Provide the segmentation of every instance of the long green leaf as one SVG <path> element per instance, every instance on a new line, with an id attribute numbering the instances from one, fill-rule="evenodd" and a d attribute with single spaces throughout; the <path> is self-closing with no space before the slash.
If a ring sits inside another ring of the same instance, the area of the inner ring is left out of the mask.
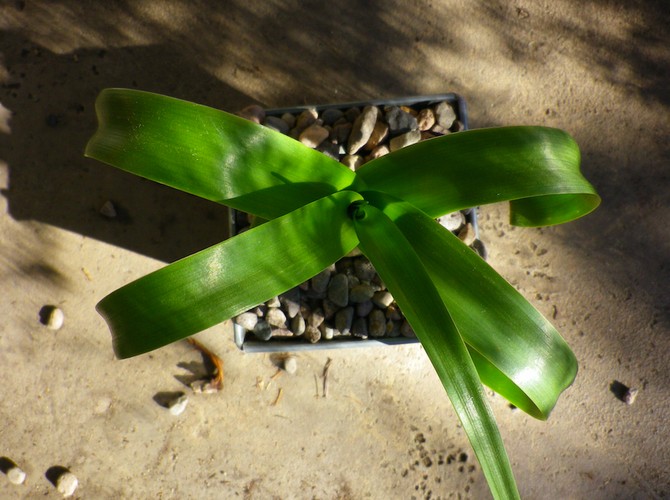
<path id="1" fill-rule="evenodd" d="M 97 307 L 112 329 L 115 353 L 121 358 L 137 355 L 163 346 L 212 326 L 244 311 L 307 280 L 355 248 L 358 242 L 347 208 L 354 201 L 362 198 L 352 191 L 343 191 L 329 196 L 165 267 L 117 290 L 101 300 Z"/>
<path id="2" fill-rule="evenodd" d="M 383 210 L 399 228 L 411 244 L 426 268 L 465 341 L 469 346 L 482 381 L 518 407 L 537 418 L 546 419 L 561 393 L 573 382 L 577 372 L 577 361 L 569 347 L 554 327 L 513 287 L 455 236 L 432 219 L 409 204 L 378 193 L 363 193 L 365 197 Z"/>
<path id="3" fill-rule="evenodd" d="M 301 206 L 345 188 L 353 182 L 355 173 L 329 157 L 277 132 L 234 115 L 193 103 L 161 95 L 129 89 L 104 89 L 95 103 L 100 127 L 87 146 L 85 155 L 135 174 L 228 206 L 270 219 L 289 212 Z"/>
<path id="4" fill-rule="evenodd" d="M 386 215 L 372 205 L 362 205 L 354 215 L 354 223 L 363 253 L 368 257 L 396 300 L 405 316 L 414 329 L 448 394 L 474 449 L 495 498 L 518 498 L 518 493 L 508 458 L 501 437 L 469 353 L 456 327 L 415 251 L 402 233 Z"/>
<path id="5" fill-rule="evenodd" d="M 427 140 L 371 161 L 356 172 L 358 176 L 371 190 L 383 192 L 408 202 L 433 217 L 458 210 L 490 203 L 511 200 L 511 222 L 518 225 L 533 226 L 563 223 L 589 213 L 599 205 L 600 199 L 593 188 L 582 176 L 579 169 L 580 156 L 578 146 L 568 134 L 558 129 L 525 126 L 472 130 Z"/>

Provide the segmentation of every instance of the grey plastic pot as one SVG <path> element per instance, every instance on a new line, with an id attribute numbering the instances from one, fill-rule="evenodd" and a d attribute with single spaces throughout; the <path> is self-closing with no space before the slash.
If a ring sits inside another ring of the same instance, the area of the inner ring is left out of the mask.
<path id="1" fill-rule="evenodd" d="M 247 333 L 243 327 L 233 322 L 235 344 L 242 350 L 246 352 L 276 352 L 297 351 L 390 345 L 397 345 L 417 343 L 419 339 L 404 337 L 357 338 L 352 336 L 336 336 L 331 339 L 311 343 L 301 336 L 285 337 L 273 337 L 268 340 L 259 340 L 253 334 Z M 462 125 L 462 130 L 468 130 L 468 120 L 466 104 L 462 97 L 454 93 L 407 97 L 392 99 L 309 106 L 303 106 L 266 110 L 266 116 L 280 117 L 286 113 L 290 113 L 296 115 L 307 109 L 316 109 L 319 113 L 327 109 L 335 108 L 344 111 L 354 107 L 361 108 L 369 105 L 380 106 L 407 106 L 420 109 L 446 101 L 456 110 L 456 118 Z M 486 251 L 479 237 L 476 207 L 463 211 L 467 223 L 471 224 L 475 233 L 475 242 L 471 247 L 486 259 Z M 229 220 L 231 236 L 237 234 L 239 213 L 231 208 Z"/>

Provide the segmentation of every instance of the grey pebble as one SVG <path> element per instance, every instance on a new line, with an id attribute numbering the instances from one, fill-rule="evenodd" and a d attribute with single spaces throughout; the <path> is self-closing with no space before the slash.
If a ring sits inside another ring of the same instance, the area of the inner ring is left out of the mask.
<path id="1" fill-rule="evenodd" d="M 283 361 L 283 369 L 288 373 L 292 375 L 296 373 L 297 371 L 297 358 L 294 356 L 287 356 Z"/>
<path id="2" fill-rule="evenodd" d="M 107 218 L 111 219 L 117 217 L 117 212 L 116 208 L 113 203 L 109 200 L 107 200 L 102 206 L 99 211 L 100 214 Z"/>
<path id="3" fill-rule="evenodd" d="M 335 325 L 336 329 L 340 331 L 342 335 L 348 335 L 351 329 L 353 321 L 354 315 L 354 308 L 351 306 L 339 310 L 335 316 Z"/>
<path id="4" fill-rule="evenodd" d="M 375 292 L 373 288 L 370 284 L 366 283 L 362 283 L 355 286 L 350 290 L 349 295 L 349 301 L 352 303 L 358 303 L 365 302 L 373 298 Z"/>
<path id="5" fill-rule="evenodd" d="M 323 323 L 325 318 L 323 310 L 320 308 L 315 308 L 309 316 L 307 322 L 309 326 L 318 327 Z"/>
<path id="6" fill-rule="evenodd" d="M 374 307 L 373 302 L 368 300 L 360 303 L 356 304 L 356 315 L 360 317 L 367 317 L 370 313 Z"/>
<path id="7" fill-rule="evenodd" d="M 386 319 L 384 314 L 381 310 L 375 309 L 370 314 L 368 318 L 368 329 L 370 336 L 375 337 L 380 337 L 384 335 L 386 330 Z"/>
<path id="8" fill-rule="evenodd" d="M 351 330 L 352 335 L 356 337 L 364 338 L 368 338 L 368 327 L 366 318 L 362 317 L 357 317 L 353 322 Z"/>
<path id="9" fill-rule="evenodd" d="M 421 131 L 426 131 L 430 129 L 434 126 L 435 122 L 435 115 L 432 109 L 426 108 L 419 112 L 417 119 L 418 129 Z"/>
<path id="10" fill-rule="evenodd" d="M 299 313 L 300 309 L 300 290 L 296 287 L 284 293 L 279 296 L 279 300 L 286 313 L 287 313 L 289 318 L 293 318 Z"/>
<path id="11" fill-rule="evenodd" d="M 253 122 L 259 124 L 263 123 L 265 119 L 265 110 L 261 106 L 257 105 L 251 105 L 244 108 L 237 113 L 237 115 L 248 120 Z"/>
<path id="12" fill-rule="evenodd" d="M 416 335 L 413 329 L 409 323 L 405 320 L 404 320 L 400 328 L 400 333 L 405 337 L 410 338 L 414 338 L 417 336 Z"/>
<path id="13" fill-rule="evenodd" d="M 261 340 L 265 341 L 269 340 L 272 336 L 272 329 L 268 322 L 264 320 L 260 320 L 256 325 L 253 331 L 255 336 Z"/>
<path id="14" fill-rule="evenodd" d="M 297 118 L 295 127 L 300 131 L 304 130 L 308 127 L 316 122 L 318 118 L 318 114 L 315 108 L 311 108 L 304 110 L 299 114 Z"/>
<path id="15" fill-rule="evenodd" d="M 288 113 L 284 113 L 281 117 L 282 120 L 285 121 L 289 128 L 289 129 L 294 127 L 296 122 L 296 117 L 291 113 L 286 112 Z"/>
<path id="16" fill-rule="evenodd" d="M 328 286 L 328 298 L 336 305 L 342 307 L 346 307 L 349 299 L 348 280 L 347 276 L 344 274 L 335 274 L 332 278 Z"/>
<path id="17" fill-rule="evenodd" d="M 281 306 L 281 304 L 279 298 L 276 296 L 266 302 L 266 306 L 269 308 L 277 308 Z"/>
<path id="18" fill-rule="evenodd" d="M 364 164 L 364 160 L 361 156 L 357 155 L 346 155 L 342 158 L 341 163 L 348 167 L 350 170 L 355 171 L 359 168 Z"/>
<path id="19" fill-rule="evenodd" d="M 371 262 L 366 258 L 359 258 L 354 261 L 354 265 L 355 273 L 358 278 L 363 281 L 370 281 L 375 277 L 376 272 Z"/>
<path id="20" fill-rule="evenodd" d="M 44 325 L 49 329 L 54 331 L 58 330 L 63 327 L 64 321 L 64 312 L 59 308 L 55 306 L 48 305 L 41 308 L 39 315 L 40 322 Z"/>
<path id="21" fill-rule="evenodd" d="M 16 465 L 12 465 L 6 472 L 6 476 L 10 483 L 17 485 L 23 484 L 26 478 L 26 473 Z"/>
<path id="22" fill-rule="evenodd" d="M 325 293 L 328 287 L 329 283 L 331 279 L 331 273 L 330 269 L 326 269 L 315 276 L 310 280 L 311 286 L 314 291 L 318 293 Z"/>
<path id="23" fill-rule="evenodd" d="M 384 110 L 386 122 L 389 127 L 389 131 L 391 135 L 403 134 L 413 130 L 418 130 L 418 124 L 416 118 L 410 114 L 404 111 L 397 106 L 387 106 Z M 390 151 L 394 151 L 392 147 Z"/>
<path id="24" fill-rule="evenodd" d="M 352 123 L 359 117 L 361 113 L 360 109 L 356 107 L 352 107 L 352 108 L 347 109 L 344 113 L 346 119 L 351 123 Z"/>
<path id="25" fill-rule="evenodd" d="M 338 120 L 344 116 L 344 112 L 339 109 L 335 108 L 328 108 L 322 112 L 321 117 L 324 123 L 328 125 L 332 125 Z"/>
<path id="26" fill-rule="evenodd" d="M 283 134 L 287 134 L 290 128 L 291 128 L 287 122 L 281 118 L 274 116 L 267 116 L 264 123 L 265 126 Z"/>
<path id="27" fill-rule="evenodd" d="M 448 102 L 444 101 L 435 106 L 435 118 L 436 124 L 445 129 L 450 129 L 456 119 L 456 115 L 454 109 Z"/>
<path id="28" fill-rule="evenodd" d="M 293 331 L 294 335 L 298 336 L 304 334 L 306 327 L 306 323 L 304 317 L 301 315 L 296 315 L 291 321 L 291 330 Z"/>

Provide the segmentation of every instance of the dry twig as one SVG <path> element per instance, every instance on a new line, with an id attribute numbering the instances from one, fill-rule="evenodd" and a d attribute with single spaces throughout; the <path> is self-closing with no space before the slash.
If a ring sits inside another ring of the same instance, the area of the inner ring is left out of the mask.
<path id="1" fill-rule="evenodd" d="M 326 362 L 324 367 L 322 376 L 323 378 L 323 398 L 326 398 L 328 394 L 328 378 L 330 367 L 332 362 L 332 358 L 328 358 Z"/>
<path id="2" fill-rule="evenodd" d="M 223 382 L 224 378 L 223 371 L 223 361 L 221 358 L 211 351 L 198 341 L 193 338 L 187 338 L 187 341 L 211 361 L 215 368 L 214 373 L 208 383 L 201 387 L 202 392 L 207 392 L 207 388 L 213 391 L 220 391 L 223 387 Z"/>

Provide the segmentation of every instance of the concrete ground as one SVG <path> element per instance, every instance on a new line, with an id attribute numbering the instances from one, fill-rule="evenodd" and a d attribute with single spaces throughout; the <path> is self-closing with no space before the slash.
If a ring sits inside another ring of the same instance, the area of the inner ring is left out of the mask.
<path id="1" fill-rule="evenodd" d="M 7 0 L 0 7 L 0 349 L 0 465 L 13 461 L 28 474 L 24 485 L 14 486 L 0 473 L 0 498 L 57 498 L 53 467 L 67 467 L 79 478 L 78 498 L 374 498 L 489 498 L 488 488 L 438 379 L 419 346 L 300 354 L 297 375 L 277 377 L 272 356 L 240 353 L 233 344 L 230 325 L 221 325 L 204 334 L 225 360 L 226 384 L 221 394 L 191 394 L 186 412 L 176 418 L 155 402 L 166 393 L 187 390 L 183 383 L 204 370 L 202 357 L 183 342 L 127 361 L 114 360 L 108 330 L 93 305 L 115 288 L 226 236 L 226 209 L 150 183 L 84 158 L 81 151 L 95 127 L 94 98 L 106 86 L 127 86 L 164 93 L 233 111 L 254 102 L 270 107 L 457 91 L 467 99 L 472 127 L 521 124 L 556 126 L 568 130 L 582 147 L 583 171 L 604 198 L 598 211 L 580 221 L 549 229 L 514 229 L 507 224 L 505 205 L 482 208 L 482 230 L 492 264 L 556 324 L 579 358 L 580 374 L 545 423 L 511 410 L 499 396 L 491 399 L 524 499 L 644 499 L 670 497 L 670 297 L 670 185 L 668 178 L 670 119 L 670 12 L 662 0 L 467 2 L 462 0 L 302 2 L 61 1 Z M 65 311 L 65 326 L 56 332 L 43 328 L 37 314 L 45 304 L 56 304 Z M 640 390 L 633 405 L 623 404 L 610 389 L 615 381 Z M 114 222 L 101 218 L 97 209 L 111 198 L 125 215 Z M 329 397 L 321 397 L 321 374 L 330 357 Z"/>

